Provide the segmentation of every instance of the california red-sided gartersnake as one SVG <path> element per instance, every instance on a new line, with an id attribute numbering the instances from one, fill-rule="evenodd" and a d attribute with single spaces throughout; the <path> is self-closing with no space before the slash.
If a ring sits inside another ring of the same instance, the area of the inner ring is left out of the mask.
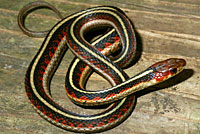
<path id="1" fill-rule="evenodd" d="M 127 66 L 134 58 L 136 46 L 136 42 L 134 30 L 128 17 L 118 8 L 110 6 L 99 6 L 80 11 L 62 19 L 49 31 L 41 47 L 28 68 L 25 79 L 25 88 L 29 99 L 39 114 L 53 124 L 59 127 L 70 131 L 87 133 L 104 131 L 115 126 L 124 120 L 131 113 L 135 101 L 135 97 L 133 93 L 168 79 L 182 71 L 186 63 L 185 60 L 173 58 L 156 63 L 140 73 L 130 78 L 128 76 L 121 68 Z M 75 58 L 71 64 L 67 73 L 66 80 L 66 91 L 69 98 L 74 102 L 80 105 L 93 106 L 98 105 L 102 105 L 113 102 L 113 103 L 106 111 L 92 115 L 82 115 L 74 113 L 65 109 L 55 102 L 45 91 L 50 91 L 50 82 L 68 47 L 79 58 Z M 112 87 L 104 90 L 92 91 L 85 90 L 86 83 L 92 72 L 95 71 L 106 79 L 111 83 Z M 49 4 L 42 2 L 30 4 L 21 10 L 19 14 L 18 21 L 19 25 L 25 33 L 31 36 L 31 32 L 27 33 L 23 23 L 24 21 L 24 17 L 32 7 L 43 6 L 49 7 Z M 95 29 L 99 30 L 103 27 L 108 27 L 109 31 L 103 35 L 90 42 L 85 40 L 85 33 Z M 111 54 L 116 51 L 120 51 L 117 55 L 113 56 Z M 112 57 L 112 61 L 109 57 Z"/>

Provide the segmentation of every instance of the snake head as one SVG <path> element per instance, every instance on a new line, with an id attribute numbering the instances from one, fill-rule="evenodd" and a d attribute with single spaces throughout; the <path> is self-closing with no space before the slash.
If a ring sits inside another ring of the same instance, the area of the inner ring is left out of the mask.
<path id="1" fill-rule="evenodd" d="M 150 67 L 153 68 L 154 72 L 155 73 L 154 78 L 156 81 L 160 81 L 160 82 L 171 77 L 172 77 L 181 72 L 186 64 L 186 61 L 183 59 L 174 58 L 170 58 L 170 59 L 165 60 L 154 64 Z"/>

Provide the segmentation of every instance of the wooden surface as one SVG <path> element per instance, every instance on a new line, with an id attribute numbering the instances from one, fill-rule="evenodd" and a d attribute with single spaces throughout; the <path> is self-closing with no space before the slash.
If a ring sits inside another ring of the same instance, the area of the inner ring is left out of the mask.
<path id="1" fill-rule="evenodd" d="M 103 1 L 97 0 L 88 0 L 84 1 L 78 0 L 73 1 L 67 0 L 49 0 L 48 2 L 53 4 L 61 11 L 64 16 L 69 15 L 77 11 L 98 5 L 112 5 L 121 8 L 132 20 L 137 32 L 137 45 L 141 54 L 137 63 L 132 67 L 125 70 L 130 76 L 136 74 L 155 62 L 172 57 L 179 57 L 187 60 L 187 65 L 185 70 L 178 76 L 166 82 L 152 88 L 146 89 L 145 92 L 140 92 L 135 95 L 138 97 L 134 111 L 128 119 L 118 126 L 102 134 L 162 134 L 200 134 L 200 42 L 200 0 L 137 0 L 107 0 Z M 0 0 L 0 92 L 0 133 L 5 134 L 37 133 L 39 134 L 46 133 L 50 134 L 59 133 L 64 133 L 71 134 L 71 132 L 67 132 L 52 125 L 42 118 L 35 112 L 26 96 L 24 88 L 24 78 L 26 70 L 30 62 L 38 50 L 43 40 L 44 39 L 32 38 L 28 37 L 23 34 L 18 27 L 17 22 L 17 15 L 19 10 L 26 4 L 34 0 Z M 73 56 L 68 51 L 53 80 L 51 87 L 53 96 L 56 100 L 70 110 L 76 111 L 79 113 L 97 112 L 102 110 L 85 110 L 73 105 L 65 95 L 64 86 L 65 75 L 70 62 Z M 59 19 L 49 10 L 43 9 L 35 12 L 30 15 L 26 23 L 28 27 L 34 30 L 39 30 L 50 29 Z M 110 85 L 95 73 L 91 78 L 87 87 L 90 89 L 102 89 Z"/>

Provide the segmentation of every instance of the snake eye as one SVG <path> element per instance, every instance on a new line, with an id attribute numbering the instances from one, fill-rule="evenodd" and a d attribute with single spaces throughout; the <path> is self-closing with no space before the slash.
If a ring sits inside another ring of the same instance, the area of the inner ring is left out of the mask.
<path id="1" fill-rule="evenodd" d="M 170 72 L 174 74 L 177 73 L 177 68 L 175 68 L 170 71 Z"/>

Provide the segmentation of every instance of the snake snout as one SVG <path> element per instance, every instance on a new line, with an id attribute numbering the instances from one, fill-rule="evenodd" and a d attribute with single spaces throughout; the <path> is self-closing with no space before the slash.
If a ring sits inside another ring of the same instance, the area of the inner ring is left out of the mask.
<path id="1" fill-rule="evenodd" d="M 172 75 L 174 75 L 178 73 L 184 69 L 182 68 L 186 65 L 186 61 L 184 59 L 180 59 L 174 58 L 173 59 L 169 59 L 167 60 L 168 62 L 168 67 L 167 67 L 169 71 Z"/>
<path id="2" fill-rule="evenodd" d="M 184 67 L 186 65 L 186 61 L 183 59 L 176 59 L 176 63 L 178 64 L 178 67 Z"/>
<path id="3" fill-rule="evenodd" d="M 172 75 L 174 75 L 182 71 L 185 65 L 186 65 L 186 61 L 183 59 L 174 59 L 175 61 L 173 62 L 175 62 L 173 66 L 170 68 L 169 69 Z"/>

